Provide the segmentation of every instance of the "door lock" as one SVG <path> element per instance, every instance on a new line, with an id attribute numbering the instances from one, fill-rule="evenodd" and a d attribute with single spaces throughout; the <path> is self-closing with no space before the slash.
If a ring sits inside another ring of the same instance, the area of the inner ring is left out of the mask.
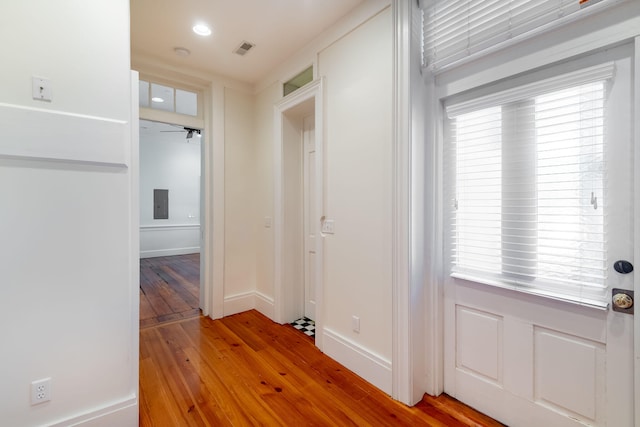
<path id="1" fill-rule="evenodd" d="M 623 260 L 619 260 L 614 262 L 614 270 L 621 274 L 627 274 L 632 272 L 633 270 L 633 266 L 629 261 Z"/>
<path id="2" fill-rule="evenodd" d="M 632 291 L 614 288 L 612 291 L 612 307 L 614 311 L 626 313 L 630 314 L 634 314 L 634 292 Z"/>

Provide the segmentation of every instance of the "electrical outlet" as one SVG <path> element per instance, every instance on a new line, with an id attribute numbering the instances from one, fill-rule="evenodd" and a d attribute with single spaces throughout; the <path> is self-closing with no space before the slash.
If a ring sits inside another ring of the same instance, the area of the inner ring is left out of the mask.
<path id="1" fill-rule="evenodd" d="M 47 378 L 31 382 L 31 404 L 34 405 L 46 402 L 51 400 L 51 378 Z"/>

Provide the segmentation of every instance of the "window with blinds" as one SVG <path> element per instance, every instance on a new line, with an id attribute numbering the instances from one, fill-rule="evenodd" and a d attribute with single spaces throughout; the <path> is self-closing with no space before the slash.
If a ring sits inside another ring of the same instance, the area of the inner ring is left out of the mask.
<path id="1" fill-rule="evenodd" d="M 589 11 L 592 12 L 623 0 L 487 0 L 483 1 L 461 0 L 425 0 L 423 11 L 423 65 L 435 71 L 468 57 L 503 44 L 511 40 L 521 39 L 538 31 L 560 25 L 583 16 Z M 599 5 L 589 10 L 588 6 Z"/>
<path id="2" fill-rule="evenodd" d="M 606 80 L 613 77 L 613 64 L 592 68 L 446 107 L 445 170 L 446 174 L 445 196 L 451 201 L 448 215 L 451 276 L 597 306 L 606 305 L 606 165 L 604 153 L 604 129 Z"/>

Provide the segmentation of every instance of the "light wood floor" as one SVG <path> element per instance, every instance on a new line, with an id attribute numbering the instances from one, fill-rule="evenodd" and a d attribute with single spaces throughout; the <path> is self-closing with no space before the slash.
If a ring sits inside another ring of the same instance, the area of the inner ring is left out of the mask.
<path id="1" fill-rule="evenodd" d="M 215 321 L 202 317 L 149 327 L 140 331 L 140 426 L 273 426 L 497 426 L 501 425 L 444 395 L 436 399 L 427 397 L 415 407 L 410 408 L 392 400 L 388 396 L 319 351 L 305 335 L 288 325 L 279 325 L 253 310 Z"/>
<path id="2" fill-rule="evenodd" d="M 200 254 L 189 254 L 165 257 L 147 258 L 140 260 L 140 327 L 143 328 L 163 323 L 199 316 Z"/>

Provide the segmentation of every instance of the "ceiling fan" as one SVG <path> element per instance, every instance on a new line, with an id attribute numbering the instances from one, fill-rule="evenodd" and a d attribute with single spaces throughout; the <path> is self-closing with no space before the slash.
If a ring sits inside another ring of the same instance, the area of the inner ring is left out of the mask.
<path id="1" fill-rule="evenodd" d="M 177 125 L 171 124 L 169 125 L 178 128 L 175 130 L 162 130 L 159 132 L 171 132 L 169 133 L 178 132 L 186 132 L 186 139 L 190 139 L 192 138 L 194 134 L 201 135 L 201 130 L 193 128 L 185 127 Z"/>

